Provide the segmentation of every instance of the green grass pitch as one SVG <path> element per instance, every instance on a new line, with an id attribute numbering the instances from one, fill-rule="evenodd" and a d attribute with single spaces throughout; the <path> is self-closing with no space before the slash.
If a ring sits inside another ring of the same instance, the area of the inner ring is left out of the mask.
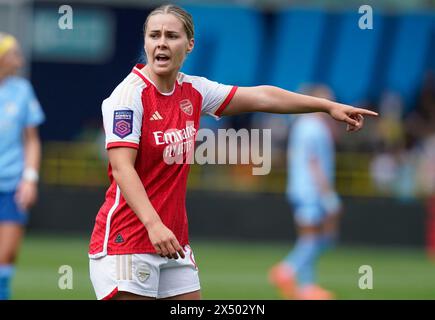
<path id="1" fill-rule="evenodd" d="M 321 285 L 333 291 L 339 299 L 435 299 L 435 264 L 427 259 L 423 250 L 406 248 L 382 248 L 344 247 L 340 246 L 322 256 L 318 268 L 318 277 Z M 89 279 L 87 250 L 88 236 L 47 236 L 30 234 L 25 237 L 18 259 L 16 274 L 12 284 L 13 292 L 12 299 L 34 299 L 38 300 L 53 299 L 96 299 Z M 239 299 L 243 300 L 272 299 L 279 299 L 275 289 L 268 284 L 267 275 L 269 267 L 286 255 L 292 245 L 283 243 L 251 243 L 193 240 L 191 242 L 200 271 L 203 299 Z M 360 290 L 358 283 L 361 276 L 358 271 L 361 265 L 371 265 L 373 272 L 373 289 Z M 73 271 L 73 289 L 60 289 L 58 283 L 61 276 L 58 269 L 63 265 L 71 266 Z"/>

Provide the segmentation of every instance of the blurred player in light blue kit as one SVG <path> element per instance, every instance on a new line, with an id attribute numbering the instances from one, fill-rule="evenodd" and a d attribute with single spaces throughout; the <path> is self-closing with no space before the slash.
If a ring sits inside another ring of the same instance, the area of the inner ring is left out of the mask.
<path id="1" fill-rule="evenodd" d="M 313 300 L 326 300 L 333 299 L 334 295 L 316 284 L 315 269 L 320 254 L 333 245 L 337 234 L 338 217 L 342 209 L 341 202 L 334 188 L 335 168 L 334 123 L 321 113 L 297 116 L 289 132 L 287 198 L 293 209 L 297 230 L 298 237 L 294 248 L 282 262 L 272 268 L 269 275 L 271 283 L 278 287 L 283 298 L 288 299 Z M 317 86 L 310 89 L 308 94 L 322 98 L 333 99 L 332 95 L 328 88 L 321 86 Z"/>
<path id="2" fill-rule="evenodd" d="M 39 136 L 37 127 L 44 121 L 44 115 L 36 98 L 31 84 L 25 79 L 15 76 L 18 70 L 23 64 L 23 60 L 18 43 L 14 37 L 4 33 L 0 33 L 0 164 L 0 300 L 10 299 L 10 286 L 12 277 L 14 273 L 14 264 L 24 232 L 24 227 L 27 221 L 27 211 L 35 202 L 37 198 L 37 186 L 41 149 Z"/>

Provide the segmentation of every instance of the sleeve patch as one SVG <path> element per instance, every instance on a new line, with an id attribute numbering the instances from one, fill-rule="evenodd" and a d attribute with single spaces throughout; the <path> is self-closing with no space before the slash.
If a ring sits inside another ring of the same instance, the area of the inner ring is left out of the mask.
<path id="1" fill-rule="evenodd" d="M 123 139 L 124 138 L 129 135 L 133 132 L 133 111 L 131 110 L 116 110 L 118 111 L 114 111 L 113 132 L 114 134 Z"/>

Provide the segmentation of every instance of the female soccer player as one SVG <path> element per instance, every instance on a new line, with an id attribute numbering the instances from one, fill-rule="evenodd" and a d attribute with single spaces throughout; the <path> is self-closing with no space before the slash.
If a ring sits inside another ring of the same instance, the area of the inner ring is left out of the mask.
<path id="1" fill-rule="evenodd" d="M 109 176 L 111 184 L 106 194 L 106 199 L 97 216 L 90 244 L 90 276 L 98 299 L 200 299 L 200 286 L 197 269 L 192 251 L 189 245 L 185 199 L 188 170 L 201 114 L 208 114 L 217 117 L 248 112 L 294 113 L 327 112 L 336 120 L 347 122 L 349 131 L 359 130 L 363 124 L 363 115 L 377 115 L 373 112 L 318 98 L 296 94 L 273 86 L 242 87 L 223 85 L 201 77 L 187 75 L 179 72 L 186 57 L 194 48 L 194 28 L 192 18 L 189 13 L 174 5 L 164 5 L 151 12 L 144 23 L 144 47 L 147 60 L 147 65 L 136 65 L 131 72 L 102 104 L 103 117 L 109 161 Z"/>
<path id="2" fill-rule="evenodd" d="M 27 220 L 27 211 L 35 202 L 37 198 L 37 187 L 41 148 L 39 136 L 37 127 L 44 121 L 44 115 L 36 98 L 31 84 L 26 80 L 14 75 L 23 64 L 23 60 L 18 43 L 14 37 L 4 33 L 0 33 L 0 158 L 0 301 L 10 298 L 10 281 L 14 272 L 14 263 L 24 231 L 24 227 Z"/>

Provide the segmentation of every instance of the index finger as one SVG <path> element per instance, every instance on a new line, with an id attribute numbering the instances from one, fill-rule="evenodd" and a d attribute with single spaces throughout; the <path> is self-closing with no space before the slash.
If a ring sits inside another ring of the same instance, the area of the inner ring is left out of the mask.
<path id="1" fill-rule="evenodd" d="M 376 116 L 378 116 L 378 113 L 370 110 L 359 108 L 354 108 L 356 109 L 355 112 L 356 113 L 363 115 Z"/>

